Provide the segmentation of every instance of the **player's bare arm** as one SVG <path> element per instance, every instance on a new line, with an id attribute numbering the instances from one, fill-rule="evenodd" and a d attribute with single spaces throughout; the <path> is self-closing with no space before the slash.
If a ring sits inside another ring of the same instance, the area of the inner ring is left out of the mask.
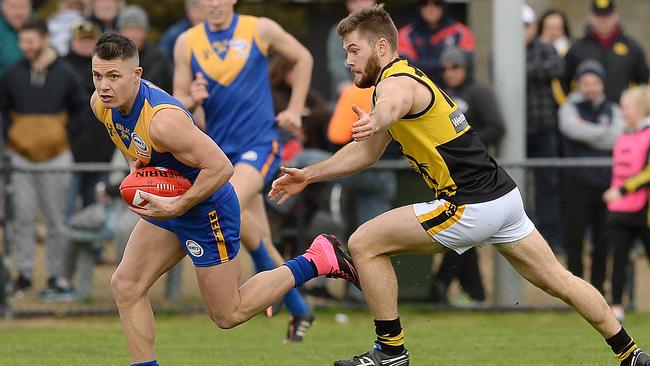
<path id="1" fill-rule="evenodd" d="M 352 141 L 338 151 L 330 158 L 316 164 L 301 169 L 281 167 L 281 170 L 285 175 L 273 181 L 271 190 L 268 196 L 279 205 L 283 203 L 290 197 L 299 193 L 309 184 L 344 176 L 346 176 L 369 167 L 377 161 L 384 151 L 391 139 L 387 131 L 382 133 L 377 133 L 363 141 L 358 142 Z"/>
<path id="2" fill-rule="evenodd" d="M 150 209 L 130 208 L 135 212 L 144 217 L 155 219 L 165 219 L 177 217 L 204 200 L 227 182 L 233 174 L 233 169 L 232 165 L 220 148 L 206 135 L 195 126 L 183 111 L 172 109 L 165 109 L 156 113 L 152 120 L 149 131 L 152 142 L 160 152 L 169 152 L 183 164 L 201 169 L 192 187 L 177 200 L 172 202 L 167 202 L 155 199 L 149 195 L 142 197 L 154 206 Z"/>
<path id="3" fill-rule="evenodd" d="M 202 74 L 192 75 L 191 68 L 189 61 L 189 48 L 187 37 L 187 32 L 183 32 L 178 38 L 175 44 L 173 53 L 174 57 L 173 95 L 190 110 L 194 110 L 196 107 L 200 106 L 209 95 L 207 88 L 207 81 Z"/>
<path id="4" fill-rule="evenodd" d="M 378 132 L 385 132 L 395 122 L 405 115 L 409 114 L 421 104 L 415 97 L 420 88 L 427 90 L 415 80 L 409 77 L 391 77 L 382 81 L 377 85 L 376 90 L 377 101 L 369 115 L 361 116 L 353 125 L 352 132 L 352 136 L 355 141 L 363 141 Z M 430 100 L 431 94 L 427 91 Z M 426 108 L 426 104 L 420 109 Z"/>
<path id="5" fill-rule="evenodd" d="M 294 133 L 300 133 L 301 125 L 301 120 L 310 84 L 313 65 L 313 59 L 311 54 L 301 43 L 274 21 L 267 18 L 260 18 L 258 22 L 258 31 L 263 41 L 268 44 L 272 51 L 276 52 L 294 63 L 293 71 L 295 76 L 290 100 L 287 109 L 279 112 L 276 119 L 280 126 Z"/>

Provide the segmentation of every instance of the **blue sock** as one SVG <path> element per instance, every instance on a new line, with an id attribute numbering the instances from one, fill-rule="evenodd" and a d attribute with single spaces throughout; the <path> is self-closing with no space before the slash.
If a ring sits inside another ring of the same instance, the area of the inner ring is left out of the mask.
<path id="1" fill-rule="evenodd" d="M 284 302 L 288 309 L 290 313 L 294 316 L 305 316 L 309 313 L 309 309 L 307 304 L 304 300 L 302 296 L 296 288 L 292 288 L 284 297 Z"/>
<path id="2" fill-rule="evenodd" d="M 262 240 L 261 239 L 258 248 L 250 252 L 253 261 L 257 272 L 260 272 L 273 269 L 277 267 L 277 266 L 273 261 L 268 252 Z"/>
<path id="3" fill-rule="evenodd" d="M 295 258 L 288 261 L 284 264 L 290 269 L 294 277 L 295 283 L 295 287 L 299 287 L 306 282 L 316 277 L 317 272 L 314 264 L 303 256 L 299 256 Z"/>
<path id="4" fill-rule="evenodd" d="M 153 360 L 149 361 L 141 363 L 132 363 L 131 366 L 159 366 L 159 365 L 156 360 Z"/>

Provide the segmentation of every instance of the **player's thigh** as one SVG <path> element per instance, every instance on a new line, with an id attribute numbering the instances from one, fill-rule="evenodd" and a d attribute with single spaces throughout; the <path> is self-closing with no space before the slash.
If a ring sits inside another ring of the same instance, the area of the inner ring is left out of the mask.
<path id="1" fill-rule="evenodd" d="M 412 204 L 388 211 L 363 224 L 354 232 L 349 241 L 349 248 L 354 257 L 361 256 L 391 255 L 402 253 L 441 253 L 447 251 L 447 248 L 436 242 L 424 229 L 416 216 Z"/>
<path id="2" fill-rule="evenodd" d="M 144 220 L 140 219 L 134 228 L 128 241 L 121 261 L 113 276 L 113 286 L 126 286 L 139 292 L 146 291 L 159 277 L 183 258 L 186 253 L 179 243 L 175 234 L 169 231 L 154 225 Z"/>
<path id="3" fill-rule="evenodd" d="M 562 283 L 561 279 L 569 273 L 559 262 L 547 243 L 539 232 L 536 229 L 527 236 L 515 242 L 495 245 L 496 249 L 508 260 L 516 271 L 533 284 L 539 287 L 553 287 L 553 285 Z"/>
<path id="4" fill-rule="evenodd" d="M 233 176 L 231 177 L 230 182 L 233 186 L 238 196 L 242 212 L 247 208 L 254 196 L 260 192 L 263 186 L 263 178 L 259 170 L 258 170 L 253 166 L 247 163 L 240 163 L 235 164 Z"/>
<path id="5" fill-rule="evenodd" d="M 241 265 L 239 257 L 235 257 L 233 260 L 216 265 L 204 267 L 195 267 L 196 277 L 203 300 L 212 317 L 225 316 L 233 313 L 239 304 L 240 300 L 238 293 L 239 285 L 239 281 L 241 274 Z"/>

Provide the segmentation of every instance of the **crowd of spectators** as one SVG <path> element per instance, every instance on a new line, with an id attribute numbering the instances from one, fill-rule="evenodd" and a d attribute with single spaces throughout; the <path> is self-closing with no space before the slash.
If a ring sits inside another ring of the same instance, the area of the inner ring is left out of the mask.
<path id="1" fill-rule="evenodd" d="M 170 93 L 173 88 L 173 47 L 180 33 L 205 20 L 205 0 L 186 0 L 184 17 L 164 31 L 158 44 L 150 39 L 149 15 L 144 8 L 117 0 L 59 0 L 56 11 L 44 21 L 35 16 L 31 0 L 1 0 L 0 35 L 0 107 L 4 137 L 14 166 L 53 168 L 71 162 L 110 162 L 116 150 L 87 105 L 93 89 L 90 55 L 100 33 L 114 31 L 126 35 L 137 45 L 144 78 Z M 521 12 L 526 54 L 526 157 L 611 157 L 622 131 L 638 131 L 647 126 L 647 114 L 621 111 L 618 100 L 627 94 L 628 110 L 644 103 L 638 92 L 623 92 L 632 85 L 647 84 L 649 73 L 643 48 L 624 32 L 615 1 L 592 1 L 587 15 L 584 35 L 573 41 L 565 13 L 549 8 L 538 18 L 531 6 L 525 5 Z M 635 235 L 647 242 L 647 203 L 636 212 L 622 214 L 604 204 L 614 200 L 608 188 L 616 179 L 607 167 L 563 170 L 538 169 L 530 172 L 528 182 L 531 194 L 528 213 L 554 249 L 567 256 L 569 270 L 582 277 L 584 242 L 591 251 L 590 282 L 604 294 L 608 252 L 615 253 L 612 299 L 615 309 L 622 308 L 627 257 Z M 412 20 L 399 29 L 399 54 L 427 75 L 455 101 L 491 154 L 496 154 L 507 127 L 489 83 L 475 78 L 475 38 L 470 28 L 453 17 L 447 0 L 418 0 L 413 8 Z M 96 172 L 71 174 L 61 172 L 33 173 L 16 172 L 13 178 L 16 189 L 13 199 L 17 243 L 14 249 L 17 273 L 13 288 L 17 294 L 31 290 L 37 213 L 41 214 L 49 233 L 45 237 L 48 278 L 46 289 L 38 294 L 43 300 L 71 295 L 73 273 L 64 269 L 68 243 L 59 230 L 79 210 L 96 202 L 97 186 L 107 183 L 108 174 Z M 283 163 L 304 166 L 329 155 L 351 140 L 351 125 L 357 117 L 349 107 L 354 104 L 367 111 L 371 109 L 372 90 L 354 87 L 334 24 L 325 41 L 330 100 L 311 89 L 304 109 L 302 134 L 283 134 Z M 324 222 L 322 211 L 344 236 L 359 224 L 394 207 L 397 191 L 396 171 L 376 169 L 334 182 L 353 213 L 342 220 L 332 212 L 332 185 L 323 185 L 297 205 L 298 209 L 281 212 L 281 227 L 295 225 L 305 229 Z M 478 252 L 474 249 L 462 255 L 448 253 L 434 272 L 431 287 L 435 301 L 448 302 L 448 290 L 454 278 L 459 280 L 461 293 L 452 303 L 482 305 L 487 298 L 480 273 Z M 275 111 L 282 111 L 288 103 L 293 78 L 291 64 L 278 56 L 269 64 Z M 345 0 L 348 13 L 377 4 L 376 0 Z M 306 239 L 295 235 L 292 248 L 284 254 L 295 254 Z M 400 151 L 394 146 L 381 159 L 399 159 Z"/>

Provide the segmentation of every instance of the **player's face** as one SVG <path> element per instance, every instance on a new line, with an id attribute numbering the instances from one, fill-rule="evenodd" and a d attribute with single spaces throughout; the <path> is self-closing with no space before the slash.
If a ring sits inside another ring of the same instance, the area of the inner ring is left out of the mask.
<path id="1" fill-rule="evenodd" d="M 231 20 L 233 15 L 234 10 L 234 6 L 237 2 L 237 0 L 205 0 L 207 5 L 207 20 L 210 25 L 218 29 L 223 29 L 229 26 Z"/>
<path id="2" fill-rule="evenodd" d="M 92 59 L 92 69 L 94 85 L 98 96 L 106 108 L 115 108 L 122 109 L 131 106 L 139 86 L 142 69 L 136 65 L 134 60 L 121 60 L 123 59 L 106 60 L 102 59 L 95 55 Z"/>
<path id="3" fill-rule="evenodd" d="M 353 31 L 345 36 L 343 40 L 345 49 L 347 53 L 347 57 L 346 62 L 354 75 L 354 82 L 357 87 L 362 88 L 368 88 L 375 85 L 381 71 L 380 61 L 375 49 L 370 45 L 368 40 L 362 37 L 358 31 Z"/>
<path id="4" fill-rule="evenodd" d="M 604 97 L 604 85 L 601 79 L 597 75 L 590 73 L 588 73 L 581 76 L 578 81 L 577 84 L 578 91 L 583 95 L 585 99 L 594 102 L 598 101 Z"/>
<path id="5" fill-rule="evenodd" d="M 38 31 L 29 29 L 30 30 L 24 30 L 19 32 L 18 36 L 19 42 L 19 46 L 25 58 L 30 62 L 35 60 L 43 53 L 47 46 L 47 36 L 42 36 Z"/>

